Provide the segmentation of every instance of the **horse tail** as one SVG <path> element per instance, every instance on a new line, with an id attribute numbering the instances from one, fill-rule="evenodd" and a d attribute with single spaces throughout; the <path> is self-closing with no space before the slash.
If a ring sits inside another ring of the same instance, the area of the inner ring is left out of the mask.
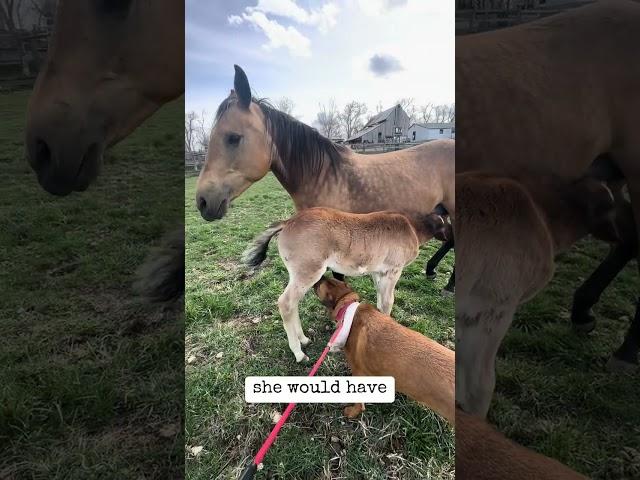
<path id="1" fill-rule="evenodd" d="M 185 252 L 184 226 L 181 227 L 163 237 L 160 245 L 152 250 L 143 264 L 136 272 L 136 279 L 133 286 L 135 291 L 141 296 L 152 302 L 168 302 L 177 300 L 183 296 L 184 292 L 185 264 L 184 256 Z"/>
<path id="2" fill-rule="evenodd" d="M 249 247 L 244 251 L 242 258 L 243 263 L 251 267 L 257 267 L 263 263 L 266 257 L 269 244 L 272 238 L 284 228 L 286 221 L 281 221 L 272 224 L 261 234 L 257 237 Z"/>

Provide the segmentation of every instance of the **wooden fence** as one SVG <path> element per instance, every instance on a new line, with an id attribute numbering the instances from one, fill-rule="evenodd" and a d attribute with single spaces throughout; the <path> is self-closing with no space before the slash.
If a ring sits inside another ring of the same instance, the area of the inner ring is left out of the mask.
<path id="1" fill-rule="evenodd" d="M 31 31 L 21 30 L 9 32 L 0 30 L 0 87 L 5 90 L 12 90 L 27 87 L 32 85 L 46 56 L 50 31 L 45 29 Z"/>
<path id="2" fill-rule="evenodd" d="M 418 145 L 425 142 L 397 142 L 395 143 L 392 142 L 388 143 L 355 143 L 349 145 L 351 149 L 359 153 L 370 154 L 377 153 L 381 153 L 400 150 L 414 146 Z"/>
<path id="3" fill-rule="evenodd" d="M 201 169 L 204 164 L 206 157 L 206 152 L 185 152 L 185 175 L 189 176 L 198 175 Z"/>
<path id="4" fill-rule="evenodd" d="M 456 35 L 474 33 L 517 25 L 562 12 L 568 9 L 581 6 L 594 0 L 576 0 L 558 1 L 524 0 L 520 1 L 510 0 L 458 0 L 456 11 Z"/>

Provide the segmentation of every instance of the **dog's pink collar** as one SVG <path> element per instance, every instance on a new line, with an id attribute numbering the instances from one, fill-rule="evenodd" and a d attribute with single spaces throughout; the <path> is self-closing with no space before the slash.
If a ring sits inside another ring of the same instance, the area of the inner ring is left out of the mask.
<path id="1" fill-rule="evenodd" d="M 355 314 L 359 306 L 359 302 L 353 301 L 341 307 L 336 317 L 337 324 L 337 328 L 329 343 L 330 349 L 333 352 L 338 351 L 346 345 L 352 325 Z"/>
<path id="2" fill-rule="evenodd" d="M 341 307 L 336 316 L 335 320 L 338 324 L 344 320 L 344 316 L 346 311 L 348 307 L 354 303 L 356 303 L 356 301 L 351 301 Z"/>

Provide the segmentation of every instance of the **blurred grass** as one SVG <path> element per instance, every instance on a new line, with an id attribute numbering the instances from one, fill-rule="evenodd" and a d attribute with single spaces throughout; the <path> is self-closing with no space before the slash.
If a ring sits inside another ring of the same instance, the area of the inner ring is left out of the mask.
<path id="1" fill-rule="evenodd" d="M 636 261 L 631 262 L 602 296 L 601 301 L 594 310 L 598 321 L 596 330 L 588 336 L 574 334 L 569 321 L 572 295 L 583 280 L 588 277 L 607 253 L 608 246 L 590 239 L 581 242 L 559 258 L 554 279 L 536 298 L 520 309 L 499 351 L 497 363 L 497 387 L 489 415 L 491 421 L 515 441 L 554 458 L 595 479 L 640 479 L 640 380 L 638 371 L 632 374 L 610 373 L 605 369 L 606 362 L 620 345 L 632 319 L 639 286 Z"/>
<path id="2" fill-rule="evenodd" d="M 175 227 L 182 217 L 183 103 L 182 99 L 163 108 L 125 141 L 107 153 L 101 177 L 87 192 L 62 198 L 52 196 L 41 189 L 26 162 L 23 147 L 25 113 L 29 91 L 0 96 L 2 115 L 0 132 L 2 180 L 0 202 L 0 283 L 3 287 L 0 308 L 0 478 L 76 479 L 105 478 L 177 478 L 183 474 L 183 441 L 180 417 L 183 400 L 183 328 L 181 311 L 146 305 L 135 299 L 130 288 L 133 272 L 142 263 L 151 245 L 158 243 L 164 232 Z"/>
<path id="3" fill-rule="evenodd" d="M 252 239 L 272 222 L 289 217 L 294 210 L 290 199 L 271 174 L 237 198 L 224 220 L 211 223 L 202 220 L 194 205 L 196 178 L 186 179 L 186 320 L 186 358 L 193 357 L 186 367 L 186 447 L 201 446 L 205 449 L 197 456 L 187 454 L 187 477 L 191 479 L 235 479 L 246 462 L 253 456 L 272 427 L 271 413 L 284 410 L 285 405 L 249 404 L 244 403 L 244 377 L 251 375 L 306 375 L 310 365 L 297 365 L 288 347 L 276 302 L 289 278 L 274 245 L 270 249 L 268 259 L 256 275 L 247 277 L 240 263 L 240 255 Z M 362 417 L 355 422 L 343 418 L 341 405 L 327 404 L 298 405 L 265 459 L 265 468 L 256 478 L 318 479 L 323 478 L 364 479 L 450 479 L 454 477 L 454 432 L 443 419 L 400 395 L 393 404 L 368 405 Z M 405 270 L 397 287 L 394 317 L 401 323 L 453 348 L 454 339 L 453 300 L 439 295 L 454 264 L 452 253 L 442 262 L 436 282 L 426 281 L 423 271 L 426 260 L 441 244 L 434 241 L 424 248 L 419 258 Z M 313 341 L 304 351 L 312 358 L 317 358 L 328 339 L 331 320 L 310 291 L 300 305 L 300 313 L 306 333 Z M 321 375 L 349 375 L 344 356 L 330 355 L 321 369 Z M 369 276 L 349 280 L 365 300 L 375 304 L 375 291 Z M 332 436 L 339 439 L 339 446 L 331 442 Z"/>

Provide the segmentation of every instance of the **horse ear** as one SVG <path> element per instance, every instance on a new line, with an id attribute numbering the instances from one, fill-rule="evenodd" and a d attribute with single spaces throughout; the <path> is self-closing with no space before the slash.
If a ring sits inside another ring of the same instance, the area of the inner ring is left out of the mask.
<path id="1" fill-rule="evenodd" d="M 241 108 L 248 109 L 251 102 L 251 89 L 246 75 L 242 68 L 237 65 L 234 65 L 235 72 L 234 83 L 234 88 L 239 100 L 239 104 Z"/>

